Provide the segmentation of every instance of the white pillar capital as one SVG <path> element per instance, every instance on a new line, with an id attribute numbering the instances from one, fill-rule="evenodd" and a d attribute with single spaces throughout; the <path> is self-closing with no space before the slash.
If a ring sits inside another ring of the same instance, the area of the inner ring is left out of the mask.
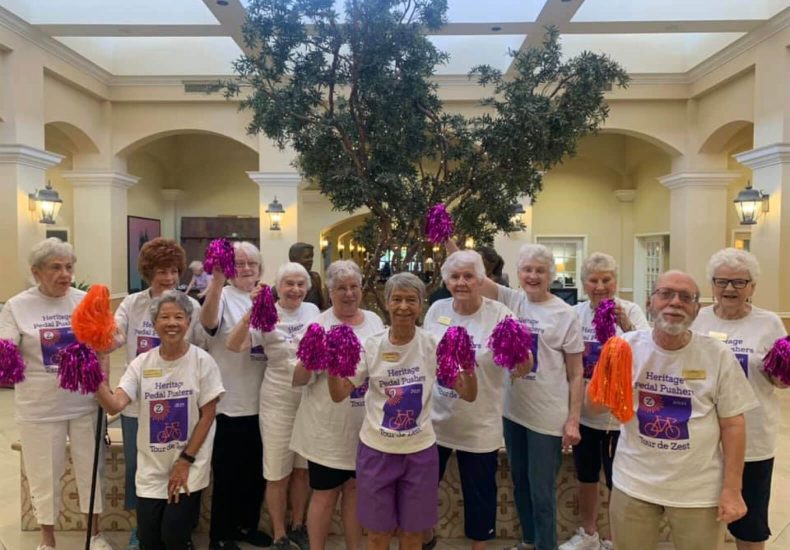
<path id="1" fill-rule="evenodd" d="M 159 190 L 164 200 L 173 202 L 179 200 L 185 194 L 184 190 L 173 188 L 164 188 Z"/>
<path id="2" fill-rule="evenodd" d="M 13 164 L 22 165 L 42 170 L 46 170 L 59 164 L 63 160 L 64 156 L 22 144 L 0 144 L 0 164 Z"/>
<path id="3" fill-rule="evenodd" d="M 246 173 L 250 179 L 262 188 L 280 187 L 297 189 L 303 178 L 298 172 L 259 172 L 251 171 Z"/>
<path id="4" fill-rule="evenodd" d="M 637 192 L 635 189 L 618 189 L 613 192 L 618 201 L 622 203 L 631 203 L 635 200 Z"/>
<path id="5" fill-rule="evenodd" d="M 138 182 L 140 178 L 123 172 L 96 170 L 86 170 L 82 171 L 66 171 L 62 172 L 62 177 L 71 183 L 74 188 L 99 187 L 112 187 L 120 189 L 127 190 Z"/>
<path id="6" fill-rule="evenodd" d="M 790 164 L 790 143 L 776 143 L 769 145 L 760 147 L 734 155 L 733 156 L 739 163 L 753 170 L 770 167 L 780 164 Z"/>
<path id="7" fill-rule="evenodd" d="M 663 185 L 671 190 L 692 188 L 726 189 L 730 183 L 740 178 L 741 174 L 736 171 L 706 171 L 702 172 L 678 172 L 659 177 L 658 181 Z"/>

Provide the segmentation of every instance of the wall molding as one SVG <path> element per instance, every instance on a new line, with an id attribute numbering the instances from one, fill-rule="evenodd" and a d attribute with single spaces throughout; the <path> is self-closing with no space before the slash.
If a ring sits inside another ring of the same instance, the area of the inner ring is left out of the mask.
<path id="1" fill-rule="evenodd" d="M 59 164 L 65 157 L 61 155 L 26 145 L 22 144 L 10 144 L 6 145 L 0 144 L 0 164 L 18 164 L 35 168 L 42 170 L 46 170 Z"/>
<path id="2" fill-rule="evenodd" d="M 128 189 L 138 182 L 140 178 L 123 172 L 91 170 L 83 171 L 66 171 L 62 172 L 62 177 L 70 182 L 73 187 L 78 188 L 92 187 L 96 188 L 107 187 L 113 187 L 121 189 Z"/>
<path id="3" fill-rule="evenodd" d="M 790 164 L 790 143 L 777 143 L 769 145 L 763 146 L 747 151 L 733 155 L 737 162 L 753 170 L 765 168 L 781 164 Z"/>

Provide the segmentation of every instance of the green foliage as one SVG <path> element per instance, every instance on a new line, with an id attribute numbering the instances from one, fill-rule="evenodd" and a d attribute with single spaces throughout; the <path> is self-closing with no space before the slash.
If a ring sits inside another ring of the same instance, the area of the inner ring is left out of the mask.
<path id="1" fill-rule="evenodd" d="M 511 220 L 512 206 L 525 195 L 535 197 L 541 189 L 541 174 L 575 151 L 577 139 L 596 130 L 608 114 L 603 92 L 613 85 L 626 86 L 628 78 L 621 66 L 604 56 L 586 52 L 563 63 L 556 30 L 548 28 L 542 48 L 516 52 L 507 76 L 488 66 L 476 67 L 469 76 L 492 89 L 492 96 L 484 100 L 485 114 L 470 117 L 444 112 L 433 77 L 436 66 L 447 61 L 447 55 L 436 50 L 424 33 L 446 24 L 447 0 L 347 0 L 344 15 L 334 11 L 332 0 L 251 0 L 244 32 L 247 54 L 234 64 L 239 78 L 225 85 L 226 97 L 241 96 L 241 109 L 251 111 L 250 133 L 263 133 L 281 146 L 290 145 L 298 154 L 298 169 L 315 182 L 338 210 L 350 213 L 364 206 L 372 213 L 356 237 L 376 259 L 389 250 L 405 248 L 404 265 L 425 253 L 423 218 L 430 205 L 445 202 L 455 219 L 460 237 L 473 236 L 477 242 L 490 242 L 497 232 L 519 229 Z M 365 268 L 365 287 L 374 290 L 376 260 Z M 392 271 L 401 269 L 396 256 Z"/>
<path id="2" fill-rule="evenodd" d="M 87 292 L 90 288 L 90 284 L 84 281 L 76 282 L 78 281 L 73 280 L 71 283 L 71 287 Z"/>

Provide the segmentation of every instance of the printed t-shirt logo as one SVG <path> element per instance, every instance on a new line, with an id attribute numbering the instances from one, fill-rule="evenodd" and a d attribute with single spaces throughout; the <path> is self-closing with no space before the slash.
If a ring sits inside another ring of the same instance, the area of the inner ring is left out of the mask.
<path id="1" fill-rule="evenodd" d="M 156 347 L 160 345 L 160 340 L 158 337 L 154 336 L 139 335 L 137 338 L 137 344 L 136 355 L 140 355 L 147 352 Z"/>
<path id="2" fill-rule="evenodd" d="M 587 380 L 591 379 L 594 371 L 594 368 L 600 356 L 602 345 L 597 341 L 584 341 L 583 362 L 583 378 Z"/>
<path id="3" fill-rule="evenodd" d="M 532 338 L 532 342 L 531 349 L 534 361 L 533 369 L 530 371 L 535 374 L 538 370 L 539 358 L 538 350 L 539 346 L 539 335 L 533 332 Z"/>
<path id="4" fill-rule="evenodd" d="M 422 395 L 423 387 L 421 383 L 386 388 L 385 393 L 388 397 L 383 408 L 384 416 L 382 422 L 382 427 L 391 430 L 400 431 L 413 430 L 417 425 L 417 420 L 422 410 Z"/>
<path id="5" fill-rule="evenodd" d="M 673 396 L 639 390 L 639 404 L 637 413 L 639 424 L 639 431 L 642 435 L 652 438 L 670 440 L 689 440 L 688 423 L 691 413 L 691 399 L 687 397 Z"/>
<path id="6" fill-rule="evenodd" d="M 149 403 L 150 425 L 150 444 L 162 444 L 174 441 L 187 442 L 188 420 L 188 398 L 176 398 L 152 401 Z"/>
<path id="7" fill-rule="evenodd" d="M 59 360 L 59 352 L 68 345 L 76 342 L 76 338 L 70 327 L 48 328 L 39 329 L 39 335 L 41 346 L 43 364 L 48 371 L 56 371 Z"/>
<path id="8" fill-rule="evenodd" d="M 251 361 L 267 361 L 267 357 L 262 345 L 258 345 L 251 348 L 250 351 Z"/>
<path id="9" fill-rule="evenodd" d="M 364 399 L 366 393 L 367 393 L 369 386 L 369 378 L 366 378 L 362 385 L 357 386 L 353 389 L 350 395 L 350 400 L 357 400 Z"/>
<path id="10" fill-rule="evenodd" d="M 748 369 L 749 355 L 742 353 L 734 353 L 735 356 L 748 379 L 749 374 Z"/>

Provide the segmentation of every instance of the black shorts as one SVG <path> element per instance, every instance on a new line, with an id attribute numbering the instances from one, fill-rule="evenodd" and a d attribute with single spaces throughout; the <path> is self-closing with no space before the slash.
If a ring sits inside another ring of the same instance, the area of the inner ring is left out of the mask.
<path id="1" fill-rule="evenodd" d="M 742 495 L 748 510 L 744 517 L 728 525 L 729 532 L 737 539 L 747 542 L 764 542 L 770 538 L 771 532 L 768 523 L 768 514 L 774 457 L 766 460 L 750 462 L 745 462 L 742 481 Z"/>
<path id="2" fill-rule="evenodd" d="M 345 470 L 332 468 L 308 460 L 308 472 L 310 488 L 314 490 L 330 490 L 335 489 L 341 486 L 348 480 L 356 477 L 356 472 L 353 470 Z"/>
<path id="3" fill-rule="evenodd" d="M 603 467 L 607 487 L 611 490 L 612 486 L 612 466 L 620 432 L 616 430 L 601 430 L 588 427 L 580 424 L 581 441 L 573 447 L 573 454 L 577 480 L 582 483 L 598 483 L 600 478 L 600 472 Z"/>

